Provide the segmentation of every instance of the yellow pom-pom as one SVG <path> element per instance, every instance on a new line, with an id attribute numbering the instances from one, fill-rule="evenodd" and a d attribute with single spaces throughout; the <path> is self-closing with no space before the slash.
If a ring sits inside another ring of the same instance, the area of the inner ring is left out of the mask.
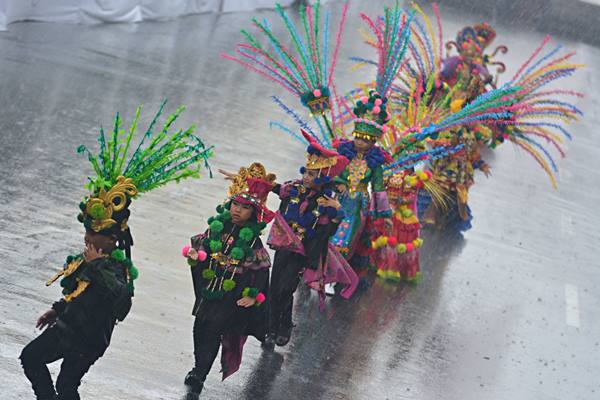
<path id="1" fill-rule="evenodd" d="M 452 112 L 455 113 L 459 112 L 462 108 L 462 107 L 465 102 L 465 100 L 463 99 L 456 99 L 451 102 L 450 107 Z"/>
<path id="2" fill-rule="evenodd" d="M 398 253 L 402 254 L 406 252 L 406 245 L 403 243 L 396 245 L 396 249 Z"/>

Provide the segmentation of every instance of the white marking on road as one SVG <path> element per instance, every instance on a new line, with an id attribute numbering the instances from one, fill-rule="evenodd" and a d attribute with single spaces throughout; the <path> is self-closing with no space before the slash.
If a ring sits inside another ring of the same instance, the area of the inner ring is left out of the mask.
<path id="1" fill-rule="evenodd" d="M 570 284 L 565 284 L 565 293 L 566 315 L 566 324 L 573 327 L 578 328 L 580 327 L 580 320 L 579 305 L 578 290 L 577 286 Z"/>

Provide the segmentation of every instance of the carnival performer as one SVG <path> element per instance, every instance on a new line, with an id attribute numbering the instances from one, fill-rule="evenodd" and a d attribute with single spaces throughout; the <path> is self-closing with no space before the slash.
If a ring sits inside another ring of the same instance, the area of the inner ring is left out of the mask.
<path id="1" fill-rule="evenodd" d="M 424 221 L 429 224 L 455 227 L 459 231 L 465 231 L 471 228 L 472 215 L 468 202 L 469 191 L 475 181 L 475 171 L 479 169 L 489 178 L 490 174 L 489 165 L 481 158 L 481 147 L 494 141 L 491 129 L 482 124 L 457 127 L 441 134 L 440 140 L 431 142 L 431 146 L 464 144 L 463 149 L 447 157 L 439 159 L 431 163 L 431 172 L 435 180 L 450 198 L 449 209 L 444 209 L 434 202 L 425 212 Z M 496 88 L 497 80 L 488 70 L 487 65 L 498 65 L 498 73 L 504 72 L 505 68 L 504 64 L 490 60 L 499 52 L 506 53 L 506 46 L 498 46 L 490 56 L 483 53 L 496 37 L 495 31 L 486 23 L 466 27 L 459 31 L 455 41 L 451 41 L 446 44 L 447 50 L 454 46 L 459 55 L 450 56 L 443 60 L 439 78 L 449 94 L 451 112 L 459 112 L 462 107 L 488 91 L 487 86 Z"/>
<path id="2" fill-rule="evenodd" d="M 355 118 L 353 135 L 355 140 L 342 140 L 336 143 L 337 151 L 351 162 L 334 181 L 340 194 L 340 199 L 345 215 L 337 231 L 331 240 L 332 244 L 348 259 L 355 270 L 364 272 L 369 263 L 369 257 L 372 252 L 371 241 L 374 232 L 372 222 L 382 218 L 387 229 L 392 229 L 391 212 L 388 201 L 383 178 L 383 165 L 391 159 L 387 153 L 375 143 L 387 129 L 385 123 L 389 120 L 389 116 L 385 109 L 388 100 L 372 90 L 368 96 L 363 96 L 357 103 L 353 111 Z"/>
<path id="3" fill-rule="evenodd" d="M 96 175 L 88 179 L 91 193 L 79 204 L 80 212 L 78 219 L 85 228 L 84 240 L 85 248 L 82 253 L 67 257 L 64 268 L 48 281 L 47 286 L 60 279 L 63 297 L 38 319 L 36 327 L 46 330 L 24 348 L 20 357 L 25 374 L 30 381 L 37 399 L 48 400 L 52 399 L 71 400 L 79 399 L 78 389 L 82 378 L 96 361 L 103 356 L 108 347 L 117 321 L 123 321 L 130 311 L 134 289 L 134 281 L 138 276 L 138 270 L 134 267 L 129 255 L 133 243 L 128 224 L 131 200 L 169 182 L 197 176 L 200 168 L 212 153 L 192 132 L 193 128 L 173 134 L 167 131 L 183 109 L 170 116 L 160 135 L 154 135 L 151 126 L 143 137 L 152 141 L 152 145 L 143 147 L 143 138 L 128 162 L 127 155 L 141 111 L 139 107 L 131 129 L 125 134 L 121 128 L 121 119 L 117 113 L 113 135 L 107 141 L 102 130 L 99 139 L 101 146 L 98 156 L 92 155 L 85 146 L 79 146 L 78 152 L 87 154 Z M 63 359 L 55 387 L 46 364 Z M 164 102 L 154 120 L 158 119 L 164 106 Z"/>
<path id="4" fill-rule="evenodd" d="M 402 280 L 413 283 L 418 281 L 421 276 L 419 264 L 419 250 L 423 242 L 420 233 L 421 225 L 418 218 L 417 205 L 417 191 L 424 188 L 424 183 L 430 180 L 431 172 L 415 171 L 411 168 L 391 175 L 384 179 L 389 202 L 394 213 L 393 218 L 393 227 L 391 235 L 386 235 L 385 231 L 373 241 L 372 246 L 376 251 L 373 256 L 373 264 L 377 266 L 377 275 L 384 279 L 397 282 Z"/>
<path id="5" fill-rule="evenodd" d="M 341 205 L 334 197 L 332 188 L 333 180 L 348 164 L 348 160 L 334 151 L 323 148 L 308 132 L 302 131 L 304 138 L 309 142 L 306 165 L 300 169 L 303 178 L 276 185 L 273 191 L 280 197 L 281 203 L 269 236 L 268 244 L 276 250 L 270 284 L 269 311 L 269 328 L 265 343 L 265 347 L 284 346 L 289 342 L 293 325 L 292 319 L 293 295 L 302 276 L 306 284 L 319 291 L 322 305 L 325 293 L 325 285 L 339 283 L 342 297 L 349 298 L 355 290 L 358 280 L 353 270 L 335 248 L 329 244 L 329 239 L 335 232 L 344 215 Z"/>
<path id="6" fill-rule="evenodd" d="M 262 305 L 268 292 L 270 258 L 260 239 L 261 233 L 275 215 L 266 206 L 267 197 L 273 186 L 274 175 L 262 177 L 248 177 L 245 185 L 238 186 L 227 200 L 216 208 L 218 214 L 208 219 L 208 230 L 191 238 L 191 245 L 185 246 L 182 251 L 190 265 L 195 296 L 196 300 L 192 312 L 195 317 L 193 332 L 195 366 L 184 378 L 191 394 L 200 394 L 207 376 L 221 347 L 222 378 L 226 378 L 238 370 L 241 362 L 243 347 L 249 334 L 263 342 L 266 332 L 266 308 Z"/>

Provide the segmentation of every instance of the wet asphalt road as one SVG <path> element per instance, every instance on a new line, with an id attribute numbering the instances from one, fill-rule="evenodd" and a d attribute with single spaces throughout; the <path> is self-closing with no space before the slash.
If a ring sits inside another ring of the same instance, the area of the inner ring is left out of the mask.
<path id="1" fill-rule="evenodd" d="M 589 66 L 569 83 L 588 95 L 577 104 L 587 113 L 584 121 L 571 128 L 575 138 L 560 166 L 559 190 L 553 191 L 543 172 L 524 154 L 507 145 L 488 156 L 494 171 L 490 180 L 479 175 L 471 197 L 475 227 L 463 236 L 427 231 L 422 256 L 423 282 L 416 287 L 374 283 L 372 288 L 348 301 L 330 299 L 324 313 L 318 313 L 316 295 L 300 290 L 295 313 L 296 330 L 288 348 L 264 354 L 255 340 L 248 340 L 241 370 L 222 384 L 216 364 L 207 380 L 204 399 L 461 399 L 600 399 L 600 262 L 598 258 L 600 215 L 595 207 L 600 200 L 600 143 L 596 127 L 599 121 L 600 49 L 567 37 L 557 39 L 578 52 L 578 60 Z M 268 120 L 282 118 L 267 96 L 277 92 L 262 80 L 219 58 L 220 51 L 231 51 L 252 14 L 198 15 L 161 23 L 86 26 L 33 23 L 14 24 L 0 35 L 0 380 L 1 399 L 31 399 L 33 395 L 16 359 L 24 345 L 35 336 L 34 321 L 59 295 L 59 287 L 45 288 L 44 281 L 58 269 L 67 255 L 83 246 L 82 230 L 75 218 L 89 165 L 74 152 L 79 143 L 94 144 L 99 125 L 110 126 L 115 111 L 130 119 L 138 102 L 145 104 L 143 115 L 146 124 L 164 97 L 173 111 L 179 103 L 189 106 L 177 126 L 197 123 L 199 135 L 217 147 L 212 166 L 231 170 L 259 159 L 282 180 L 294 177 L 303 159 L 303 146 L 268 128 Z M 133 206 L 134 261 L 140 270 L 133 312 L 116 330 L 111 347 L 85 378 L 80 392 L 85 399 L 181 399 L 185 391 L 181 380 L 192 365 L 192 285 L 179 250 L 191 235 L 205 229 L 205 222 L 226 192 L 224 180 L 203 178 L 147 194 Z M 499 32 L 496 44 L 508 43 L 510 50 L 504 59 L 512 73 L 540 42 L 545 29 L 527 24 L 527 14 L 512 18 L 513 9 L 494 9 L 491 21 Z M 375 14 L 379 2 L 353 2 L 338 71 L 339 87 L 348 88 L 362 78 L 349 71 L 346 57 L 364 51 L 357 33 L 359 9 Z M 478 23 L 484 18 L 441 5 L 447 38 L 465 23 Z M 254 13 L 272 19 L 272 11 Z"/>

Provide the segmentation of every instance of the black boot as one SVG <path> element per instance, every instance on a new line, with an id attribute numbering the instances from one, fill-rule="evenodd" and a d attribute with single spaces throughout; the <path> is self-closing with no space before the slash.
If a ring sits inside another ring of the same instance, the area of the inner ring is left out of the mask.
<path id="1" fill-rule="evenodd" d="M 277 330 L 277 334 L 275 338 L 275 344 L 278 346 L 283 346 L 287 345 L 290 340 L 292 330 L 294 326 L 292 320 L 292 311 L 291 306 L 284 310 L 281 314 L 279 321 L 279 325 Z"/>
<path id="2" fill-rule="evenodd" d="M 275 344 L 278 346 L 284 346 L 288 344 L 290 340 L 291 336 L 291 333 L 294 326 L 290 323 L 288 326 L 282 327 L 278 330 L 278 334 L 276 338 L 275 339 Z"/>
<path id="3" fill-rule="evenodd" d="M 204 383 L 204 379 L 199 374 L 197 369 L 193 368 L 185 377 L 184 384 L 188 386 L 190 390 L 193 394 L 199 395 L 202 391 Z"/>

